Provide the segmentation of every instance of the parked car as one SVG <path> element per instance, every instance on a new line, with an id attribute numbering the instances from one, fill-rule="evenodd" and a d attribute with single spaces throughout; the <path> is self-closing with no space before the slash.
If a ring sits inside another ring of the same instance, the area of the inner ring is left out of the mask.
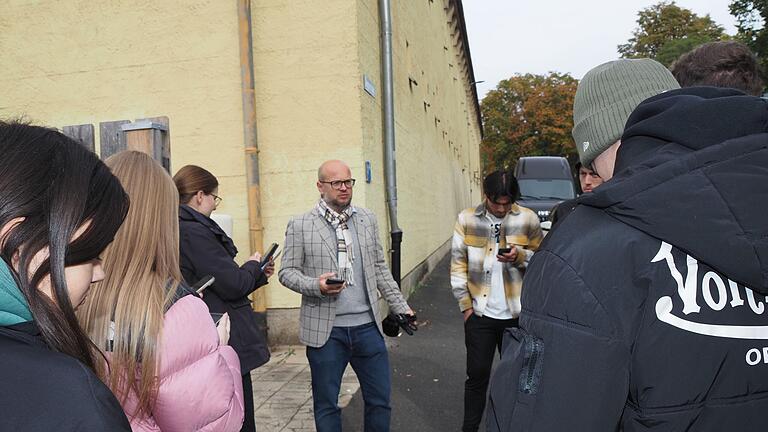
<path id="1" fill-rule="evenodd" d="M 515 175 L 519 183 L 521 196 L 517 203 L 532 210 L 538 215 L 541 222 L 547 221 L 551 210 L 557 204 L 565 200 L 576 198 L 577 188 L 572 175 L 570 166 L 566 158 L 551 156 L 534 156 L 532 157 L 521 157 L 518 161 L 515 171 Z"/>

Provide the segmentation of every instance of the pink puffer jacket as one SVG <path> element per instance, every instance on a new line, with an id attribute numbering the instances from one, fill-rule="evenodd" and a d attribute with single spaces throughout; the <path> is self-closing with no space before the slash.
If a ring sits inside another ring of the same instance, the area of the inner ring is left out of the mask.
<path id="1" fill-rule="evenodd" d="M 179 300 L 167 311 L 164 319 L 160 349 L 159 388 L 155 407 L 150 418 L 138 419 L 131 416 L 135 409 L 137 401 L 135 395 L 130 395 L 124 406 L 133 430 L 144 432 L 239 431 L 243 421 L 243 394 L 239 360 L 231 346 L 220 346 L 217 332 L 206 305 L 201 299 L 193 295 L 187 295 Z"/>

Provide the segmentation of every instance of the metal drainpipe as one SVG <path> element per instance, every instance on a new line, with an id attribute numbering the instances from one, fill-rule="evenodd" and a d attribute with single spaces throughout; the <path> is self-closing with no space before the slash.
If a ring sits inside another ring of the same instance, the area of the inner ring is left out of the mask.
<path id="1" fill-rule="evenodd" d="M 383 100 L 384 163 L 387 197 L 387 203 L 389 214 L 391 242 L 391 270 L 395 281 L 400 287 L 401 277 L 401 246 L 403 233 L 397 222 L 397 186 L 396 169 L 393 88 L 392 37 L 391 14 L 391 5 L 390 0 L 380 0 L 379 4 L 380 14 L 382 62 Z"/>
<path id="2" fill-rule="evenodd" d="M 261 213 L 259 159 L 259 152 L 257 138 L 254 72 L 251 11 L 251 0 L 238 0 L 238 24 L 243 114 L 244 134 L 244 147 L 248 196 L 249 222 L 249 234 L 251 253 L 263 250 L 263 229 Z M 266 312 L 266 298 L 263 288 L 252 293 L 253 309 L 258 312 Z"/>

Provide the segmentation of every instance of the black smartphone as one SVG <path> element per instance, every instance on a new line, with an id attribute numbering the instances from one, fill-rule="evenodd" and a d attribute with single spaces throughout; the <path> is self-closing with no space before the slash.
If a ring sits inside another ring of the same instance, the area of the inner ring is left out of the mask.
<path id="1" fill-rule="evenodd" d="M 510 253 L 512 249 L 510 248 L 512 247 L 508 247 L 506 248 L 499 248 L 498 250 L 498 254 L 500 255 Z"/>
<path id="2" fill-rule="evenodd" d="M 218 325 L 222 317 L 223 317 L 224 313 L 218 313 L 210 312 L 210 315 L 213 320 L 215 325 Z"/>
<path id="3" fill-rule="evenodd" d="M 340 285 L 344 283 L 345 283 L 345 281 L 340 279 L 333 278 L 330 278 L 326 279 L 326 284 L 329 285 Z"/>
<path id="4" fill-rule="evenodd" d="M 279 246 L 277 243 L 272 243 L 267 251 L 267 252 L 262 258 L 261 263 L 260 261 L 260 266 L 262 270 L 267 266 L 277 251 L 277 250 Z"/>

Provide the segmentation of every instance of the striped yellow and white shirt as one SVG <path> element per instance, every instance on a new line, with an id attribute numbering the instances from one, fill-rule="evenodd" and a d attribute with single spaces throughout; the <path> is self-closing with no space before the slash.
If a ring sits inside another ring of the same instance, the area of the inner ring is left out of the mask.
<path id="1" fill-rule="evenodd" d="M 451 278 L 452 291 L 459 304 L 461 312 L 473 307 L 475 314 L 482 316 L 486 307 L 491 288 L 493 263 L 497 260 L 495 238 L 492 243 L 491 235 L 494 228 L 483 203 L 477 207 L 464 210 L 458 216 L 452 241 Z M 514 204 L 501 223 L 498 248 L 517 247 L 517 260 L 513 263 L 504 263 L 503 268 L 504 289 L 506 300 L 513 317 L 518 317 L 520 310 L 520 299 L 523 275 L 530 259 L 541 243 L 543 236 L 540 226 L 539 219 L 533 211 L 527 208 Z"/>

